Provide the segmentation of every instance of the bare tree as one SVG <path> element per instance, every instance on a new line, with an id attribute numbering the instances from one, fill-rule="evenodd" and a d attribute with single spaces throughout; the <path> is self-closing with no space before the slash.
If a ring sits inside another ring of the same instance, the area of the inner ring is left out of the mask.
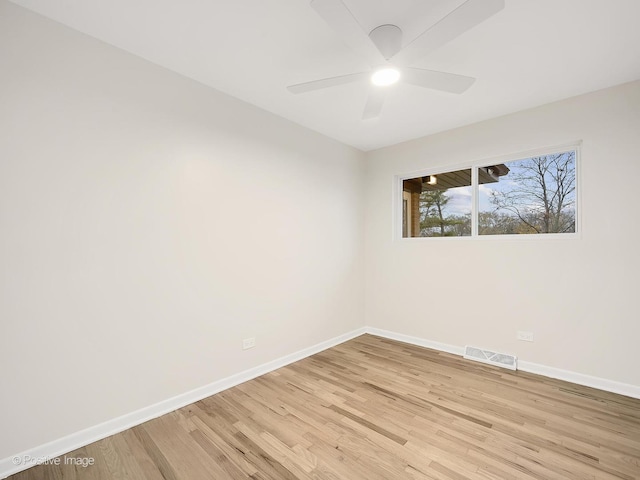
<path id="1" fill-rule="evenodd" d="M 517 233 L 561 233 L 575 231 L 575 151 L 529 158 L 510 164 L 511 173 L 500 180 L 508 182 L 509 187 L 491 192 L 491 201 L 498 211 L 506 211 L 518 218 L 521 223 Z"/>

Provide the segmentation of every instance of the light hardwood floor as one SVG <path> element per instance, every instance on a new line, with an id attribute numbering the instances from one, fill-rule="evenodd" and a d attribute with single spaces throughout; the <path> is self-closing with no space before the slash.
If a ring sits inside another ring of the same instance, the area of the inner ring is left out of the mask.
<path id="1" fill-rule="evenodd" d="M 355 480 L 394 479 L 640 479 L 640 400 L 520 372 L 513 372 L 464 360 L 458 357 L 365 334 L 338 346 L 81 449 L 65 457 L 94 457 L 95 466 L 38 466 L 9 478 L 13 480 L 34 479 L 245 479 L 336 479 Z"/>

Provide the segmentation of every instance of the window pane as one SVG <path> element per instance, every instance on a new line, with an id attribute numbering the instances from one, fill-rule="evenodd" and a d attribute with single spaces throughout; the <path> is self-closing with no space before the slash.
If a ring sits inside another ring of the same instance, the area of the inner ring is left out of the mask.
<path id="1" fill-rule="evenodd" d="M 425 176 L 409 179 L 403 181 L 403 237 L 412 237 L 471 236 L 471 169 L 457 171 Z"/>
<path id="2" fill-rule="evenodd" d="M 480 235 L 560 233 L 575 233 L 575 190 L 576 186 L 575 163 L 575 150 L 529 158 L 478 168 L 479 186 L 479 207 L 478 230 Z"/>

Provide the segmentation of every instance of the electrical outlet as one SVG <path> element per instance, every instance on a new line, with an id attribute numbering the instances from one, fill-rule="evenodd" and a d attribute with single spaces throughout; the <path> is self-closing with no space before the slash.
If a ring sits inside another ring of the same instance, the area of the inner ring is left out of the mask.
<path id="1" fill-rule="evenodd" d="M 534 335 L 532 332 L 524 331 L 518 331 L 517 334 L 517 339 L 520 340 L 529 342 L 533 342 L 534 340 Z"/>
<path id="2" fill-rule="evenodd" d="M 242 346 L 243 350 L 249 349 L 255 347 L 256 342 L 255 337 L 250 337 L 252 338 L 247 338 L 242 341 Z"/>

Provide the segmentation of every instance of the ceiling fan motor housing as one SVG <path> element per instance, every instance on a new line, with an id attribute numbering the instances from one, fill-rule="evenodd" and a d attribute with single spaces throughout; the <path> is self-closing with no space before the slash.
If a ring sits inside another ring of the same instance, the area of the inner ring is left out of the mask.
<path id="1" fill-rule="evenodd" d="M 377 27 L 369 33 L 369 37 L 378 49 L 387 60 L 391 58 L 402 49 L 402 30 L 397 26 L 389 24 L 385 24 Z"/>

